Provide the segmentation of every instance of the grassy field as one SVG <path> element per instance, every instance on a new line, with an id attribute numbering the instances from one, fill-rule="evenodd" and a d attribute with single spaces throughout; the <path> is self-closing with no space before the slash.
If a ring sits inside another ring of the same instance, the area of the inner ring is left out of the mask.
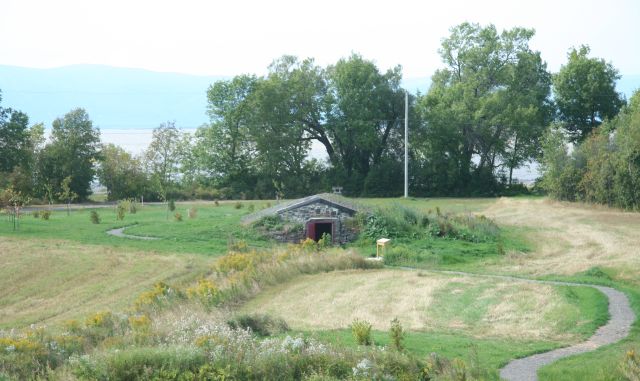
<path id="1" fill-rule="evenodd" d="M 180 253 L 201 254 L 209 256 L 217 256 L 225 253 L 229 242 L 243 240 L 252 246 L 265 247 L 273 245 L 253 231 L 240 224 L 240 218 L 244 215 L 250 213 L 249 206 L 253 204 L 256 209 L 266 206 L 266 202 L 241 202 L 242 208 L 236 209 L 235 203 L 224 202 L 217 206 L 212 203 L 201 203 L 177 204 L 176 212 L 182 213 L 183 221 L 177 222 L 172 213 L 168 215 L 165 205 L 147 205 L 143 208 L 139 207 L 136 214 L 126 214 L 124 220 L 118 222 L 114 208 L 103 208 L 95 209 L 103 221 L 99 224 L 91 224 L 90 219 L 90 209 L 74 210 L 69 215 L 64 211 L 54 211 L 49 220 L 37 219 L 27 215 L 22 217 L 19 231 L 12 231 L 12 225 L 4 218 L 0 217 L 0 236 L 10 236 L 18 238 L 26 238 L 63 239 L 85 244 L 100 245 L 104 247 L 130 249 L 163 253 Z M 117 238 L 106 234 L 107 230 L 131 225 L 125 232 L 128 234 L 157 237 L 161 239 L 150 241 Z M 188 217 L 188 208 L 197 208 L 197 217 L 193 219 Z"/>
<path id="2" fill-rule="evenodd" d="M 203 256 L 187 255 L 160 255 L 138 251 L 107 247 L 100 245 L 88 245 L 66 240 L 27 239 L 1 237 L 0 243 L 0 328 L 19 328 L 35 323 L 48 325 L 71 319 L 83 318 L 92 313 L 103 310 L 125 310 L 141 292 L 152 287 L 155 282 L 164 281 L 175 283 L 193 282 L 207 267 Z"/>
<path id="3" fill-rule="evenodd" d="M 496 369 L 510 359 L 576 341 L 590 334 L 603 319 L 606 308 L 601 295 L 589 288 L 555 287 L 507 282 L 477 278 L 437 275 L 425 270 L 418 277 L 418 271 L 383 270 L 371 273 L 330 273 L 303 277 L 267 290 L 243 307 L 241 311 L 266 311 L 283 317 L 295 330 L 327 341 L 356 346 L 347 327 L 353 318 L 366 318 L 375 324 L 374 340 L 385 345 L 389 320 L 397 315 L 408 330 L 407 348 L 418 355 L 433 353 L 471 360 L 474 354 L 496 375 Z M 48 222 L 25 215 L 17 232 L 11 231 L 11 223 L 0 217 L 0 328 L 22 327 L 34 322 L 54 325 L 66 319 L 82 317 L 100 310 L 124 311 L 138 295 L 160 280 L 187 285 L 209 271 L 213 260 L 227 251 L 229 244 L 242 239 L 252 247 L 265 248 L 276 245 L 240 224 L 240 218 L 249 212 L 249 204 L 259 211 L 267 202 L 246 202 L 237 210 L 234 203 L 189 203 L 176 205 L 185 220 L 180 223 L 166 213 L 165 206 L 147 206 L 117 222 L 113 208 L 97 209 L 103 221 L 98 226 L 90 223 L 89 210 L 73 211 L 69 217 L 64 211 L 56 211 Z M 640 215 L 578 204 L 552 202 L 544 198 L 446 199 L 366 199 L 357 201 L 372 206 L 393 207 L 398 204 L 415 210 L 486 214 L 501 226 L 500 241 L 475 243 L 452 239 L 430 238 L 393 240 L 391 248 L 411 253 L 411 260 L 401 264 L 424 269 L 455 269 L 478 273 L 503 274 L 611 285 L 630 294 L 634 310 L 640 316 L 640 257 L 636 256 L 640 241 Z M 541 369 L 540 380 L 622 380 L 618 365 L 628 348 L 640 348 L 640 327 L 636 324 L 629 339 L 592 353 L 563 360 Z M 108 236 L 106 230 L 129 225 L 126 233 L 161 238 L 154 241 L 141 241 Z M 358 244 L 354 248 L 364 255 L 370 255 L 375 246 Z M 198 209 L 197 218 L 189 220 L 187 209 L 194 206 Z"/>
<path id="4" fill-rule="evenodd" d="M 350 271 L 304 276 L 266 291 L 247 303 L 241 310 L 246 313 L 267 313 L 282 318 L 297 330 L 346 329 L 356 319 L 368 320 L 376 330 L 387 331 L 392 319 L 398 317 L 405 328 L 411 331 L 439 332 L 481 338 L 508 338 L 520 340 L 550 341 L 565 344 L 579 341 L 590 334 L 608 318 L 606 312 L 607 300 L 600 292 L 588 287 L 580 288 L 558 287 L 523 282 L 458 276 L 445 274 L 399 270 L 380 270 L 376 271 Z"/>

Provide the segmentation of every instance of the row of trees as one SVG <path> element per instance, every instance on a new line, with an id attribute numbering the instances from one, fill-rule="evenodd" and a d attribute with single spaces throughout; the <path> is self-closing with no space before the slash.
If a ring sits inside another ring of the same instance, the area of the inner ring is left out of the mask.
<path id="1" fill-rule="evenodd" d="M 562 129 L 556 127 L 549 130 L 544 141 L 544 157 L 542 162 L 544 171 L 542 185 L 553 196 L 561 200 L 594 202 L 622 208 L 636 210 L 640 209 L 640 91 L 636 91 L 628 103 L 616 117 L 607 121 L 594 131 L 582 142 L 569 151 L 567 135 Z"/>
<path id="2" fill-rule="evenodd" d="M 154 130 L 152 142 L 143 155 L 136 157 L 113 145 L 100 145 L 99 133 L 84 110 L 75 110 L 53 122 L 51 138 L 45 143 L 42 124 L 29 127 L 25 114 L 8 109 L 0 109 L 0 187 L 10 186 L 44 199 L 60 198 L 62 181 L 69 178 L 70 190 L 84 200 L 90 192 L 90 182 L 96 176 L 108 189 L 110 199 L 137 197 L 164 199 L 179 197 L 243 197 L 270 198 L 277 194 L 288 197 L 326 191 L 333 185 L 341 185 L 351 195 L 387 196 L 402 193 L 403 132 L 405 90 L 401 88 L 402 71 L 399 66 L 383 72 L 373 62 L 355 54 L 324 68 L 312 60 L 286 56 L 273 61 L 266 76 L 242 75 L 212 84 L 207 93 L 209 122 L 192 134 L 184 133 L 169 121 Z M 411 194 L 420 195 L 463 195 L 496 194 L 513 185 L 514 170 L 541 157 L 544 132 L 551 125 L 559 126 L 567 141 L 581 142 L 606 119 L 614 117 L 625 102 L 615 89 L 618 72 L 602 59 L 590 58 L 587 46 L 571 50 L 560 72 L 552 76 L 539 54 L 528 46 L 535 31 L 519 28 L 498 32 L 495 27 L 465 23 L 453 28 L 439 51 L 445 66 L 434 74 L 429 92 L 409 95 L 410 161 Z M 310 157 L 311 147 L 322 147 L 327 161 Z"/>

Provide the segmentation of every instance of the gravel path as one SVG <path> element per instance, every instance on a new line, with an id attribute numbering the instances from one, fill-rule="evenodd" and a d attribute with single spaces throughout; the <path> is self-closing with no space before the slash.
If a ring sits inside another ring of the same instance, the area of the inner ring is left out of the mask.
<path id="1" fill-rule="evenodd" d="M 627 337 L 636 318 L 635 314 L 631 308 L 629 300 L 625 294 L 610 287 L 569 282 L 534 280 L 510 276 L 476 274 L 456 271 L 431 271 L 441 273 L 457 275 L 496 278 L 523 282 L 567 286 L 585 286 L 592 287 L 600 291 L 608 298 L 609 304 L 608 308 L 610 317 L 609 321 L 598 329 L 588 340 L 574 345 L 518 359 L 513 360 L 500 370 L 500 378 L 509 381 L 537 381 L 537 372 L 539 368 L 566 357 L 587 352 L 593 351 L 602 346 L 615 343 Z"/>
<path id="2" fill-rule="evenodd" d="M 125 234 L 124 231 L 127 228 L 136 225 L 129 225 L 131 226 L 126 226 L 121 228 L 113 229 L 106 232 L 107 234 L 118 237 L 123 238 L 133 239 L 144 240 L 156 240 L 160 239 L 158 237 L 140 236 Z"/>

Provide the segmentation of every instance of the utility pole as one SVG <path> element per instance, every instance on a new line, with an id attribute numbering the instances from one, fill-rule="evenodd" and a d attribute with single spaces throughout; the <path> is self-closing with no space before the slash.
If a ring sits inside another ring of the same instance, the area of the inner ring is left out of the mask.
<path id="1" fill-rule="evenodd" d="M 404 120 L 405 124 L 404 128 L 404 135 L 405 139 L 404 146 L 404 198 L 408 198 L 408 92 L 405 91 L 405 116 Z"/>

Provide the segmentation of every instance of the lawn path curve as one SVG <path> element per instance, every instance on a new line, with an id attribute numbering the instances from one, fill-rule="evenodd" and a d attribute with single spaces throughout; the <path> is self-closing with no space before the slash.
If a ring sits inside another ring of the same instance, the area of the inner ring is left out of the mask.
<path id="1" fill-rule="evenodd" d="M 106 233 L 113 236 L 123 238 L 133 239 L 144 240 L 156 240 L 161 239 L 157 237 L 143 236 L 139 236 L 127 234 L 123 233 L 125 229 L 133 226 L 136 226 L 136 224 L 132 225 L 131 225 L 119 228 L 108 230 Z"/>
<path id="2" fill-rule="evenodd" d="M 436 270 L 426 270 L 432 272 L 465 276 L 470 276 L 501 279 L 514 281 L 562 286 L 586 286 L 595 288 L 604 294 L 608 299 L 608 310 L 610 317 L 606 324 L 598 328 L 590 338 L 583 342 L 566 347 L 513 360 L 500 370 L 500 378 L 509 381 L 538 381 L 537 372 L 539 368 L 552 363 L 560 359 L 579 354 L 593 351 L 600 347 L 615 343 L 627 337 L 636 318 L 635 314 L 631 308 L 628 297 L 622 292 L 610 287 L 590 284 L 556 281 L 535 280 L 513 276 L 499 275 L 489 275 L 456 271 Z M 409 269 L 418 270 L 413 268 Z"/>

